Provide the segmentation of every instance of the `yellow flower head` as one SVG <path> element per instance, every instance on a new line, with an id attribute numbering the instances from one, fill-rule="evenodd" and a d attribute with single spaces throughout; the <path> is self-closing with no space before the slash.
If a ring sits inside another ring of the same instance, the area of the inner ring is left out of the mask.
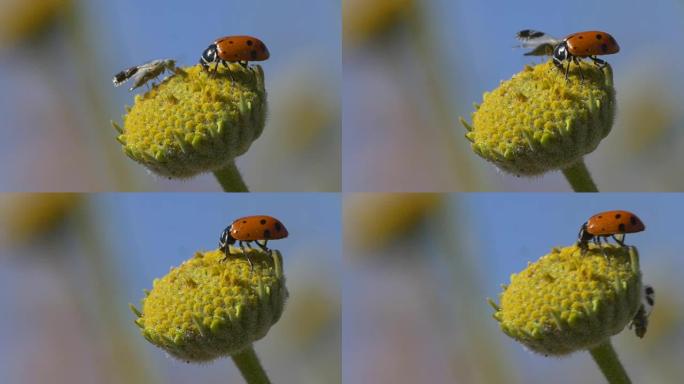
<path id="1" fill-rule="evenodd" d="M 546 355 L 564 355 L 579 350 L 592 348 L 603 342 L 609 337 L 618 333 L 633 319 L 639 307 L 642 286 L 638 263 L 638 253 L 634 247 L 625 248 L 620 246 L 604 245 L 603 250 L 592 243 L 584 255 L 576 245 L 554 249 L 519 273 L 512 275 L 510 283 L 500 295 L 500 306 L 494 304 L 496 311 L 494 315 L 504 333 L 523 344 L 533 351 Z"/>
<path id="2" fill-rule="evenodd" d="M 219 67 L 217 72 L 204 71 L 199 65 L 182 69 L 143 95 L 137 95 L 133 106 L 123 118 L 123 129 L 113 122 L 114 127 L 120 132 L 118 139 L 127 155 L 159 175 L 176 178 L 186 178 L 201 173 L 222 169 L 248 150 L 252 142 L 260 136 L 264 128 L 266 113 L 266 94 L 264 86 L 264 75 L 260 66 L 244 67 L 238 64 L 230 64 L 228 68 Z"/>
<path id="3" fill-rule="evenodd" d="M 259 250 L 249 250 L 245 255 L 240 248 L 231 248 L 231 254 L 227 258 L 221 250 L 198 253 L 178 267 L 173 269 L 165 276 L 154 281 L 152 289 L 142 301 L 142 312 L 131 306 L 132 310 L 138 317 L 135 322 L 140 328 L 143 336 L 151 343 L 165 350 L 174 357 L 190 362 L 208 361 L 219 357 L 231 355 L 242 350 L 265 336 L 272 325 L 280 318 L 288 295 L 282 270 L 282 257 L 278 251 L 266 252 Z"/>
<path id="4" fill-rule="evenodd" d="M 585 80 L 581 83 L 577 64 L 572 64 L 568 81 L 550 61 L 533 67 L 526 66 L 524 70 L 501 84 L 495 90 L 484 94 L 482 103 L 472 115 L 472 126 L 460 119 L 467 130 L 466 137 L 475 153 L 505 171 L 516 175 L 531 176 L 565 168 L 574 164 L 586 154 L 592 152 L 611 130 L 615 112 L 615 93 L 612 83 L 612 73 L 609 65 L 602 70 L 590 63 L 581 62 L 581 67 Z"/>

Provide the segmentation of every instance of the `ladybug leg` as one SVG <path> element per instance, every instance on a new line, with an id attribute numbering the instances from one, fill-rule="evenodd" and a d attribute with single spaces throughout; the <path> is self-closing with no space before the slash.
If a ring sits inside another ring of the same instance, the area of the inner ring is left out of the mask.
<path id="1" fill-rule="evenodd" d="M 590 56 L 590 58 L 599 69 L 602 69 L 607 66 L 607 62 L 594 56 Z"/>
<path id="2" fill-rule="evenodd" d="M 268 252 L 269 250 L 266 245 L 267 245 L 268 240 L 264 240 L 263 244 L 258 241 L 256 241 L 256 243 L 263 251 Z"/>
<path id="3" fill-rule="evenodd" d="M 565 79 L 567 82 L 568 78 L 569 70 L 572 62 L 570 61 L 569 61 L 565 70 Z"/>
<path id="4" fill-rule="evenodd" d="M 625 247 L 624 240 L 624 234 L 621 235 L 622 239 L 619 238 L 614 235 L 611 235 L 611 236 L 620 246 Z"/>
<path id="5" fill-rule="evenodd" d="M 577 65 L 581 78 L 581 83 L 585 82 L 584 81 L 584 77 L 583 72 L 581 68 L 580 61 L 577 57 L 574 57 L 573 60 Z"/>
<path id="6" fill-rule="evenodd" d="M 249 252 L 245 246 L 245 244 L 246 242 L 251 251 L 251 247 L 249 245 L 249 241 L 245 242 L 241 241 L 239 241 L 239 244 L 242 250 L 243 254 L 247 260 L 250 266 L 250 271 L 253 271 L 253 264 L 250 257 L 249 256 Z"/>

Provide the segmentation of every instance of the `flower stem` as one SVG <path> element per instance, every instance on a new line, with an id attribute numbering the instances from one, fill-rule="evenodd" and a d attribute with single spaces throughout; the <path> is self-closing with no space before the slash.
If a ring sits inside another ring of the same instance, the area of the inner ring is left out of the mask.
<path id="1" fill-rule="evenodd" d="M 271 383 L 261 365 L 252 345 L 251 345 L 238 353 L 231 356 L 234 362 L 242 374 L 245 380 L 249 384 L 269 384 Z"/>
<path id="2" fill-rule="evenodd" d="M 609 384 L 630 384 L 631 381 L 619 360 L 617 355 L 609 339 L 605 341 L 589 351 L 591 355 L 599 367 L 606 378 Z"/>
<path id="3" fill-rule="evenodd" d="M 575 192 L 599 192 L 589 172 L 584 163 L 583 159 L 581 159 L 567 168 L 563 169 L 563 173 Z"/>
<path id="4" fill-rule="evenodd" d="M 248 188 L 244 182 L 240 173 L 234 161 L 233 160 L 230 164 L 223 168 L 214 172 L 215 176 L 225 192 L 249 192 Z"/>

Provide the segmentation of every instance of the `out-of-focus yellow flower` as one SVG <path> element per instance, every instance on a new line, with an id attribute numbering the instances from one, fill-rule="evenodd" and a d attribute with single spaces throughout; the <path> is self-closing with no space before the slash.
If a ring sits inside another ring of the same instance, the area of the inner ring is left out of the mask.
<path id="1" fill-rule="evenodd" d="M 0 0 L 0 45 L 7 45 L 35 37 L 49 27 L 73 5 L 73 0 Z"/>
<path id="2" fill-rule="evenodd" d="M 69 193 L 29 193 L 25 194 L 4 194 L 0 196 L 0 214 L 5 242 L 9 244 L 19 244 L 31 241 L 58 227 L 63 221 L 74 209 L 81 199 L 81 195 Z"/>
<path id="3" fill-rule="evenodd" d="M 357 45 L 378 37 L 400 24 L 411 15 L 415 10 L 415 0 L 348 0 L 344 2 L 343 15 L 343 40 L 345 44 L 352 45 Z"/>
<path id="4" fill-rule="evenodd" d="M 620 117 L 620 129 L 630 134 L 625 136 L 627 146 L 630 151 L 638 152 L 647 149 L 651 146 L 668 139 L 668 135 L 675 126 L 675 119 L 678 107 L 673 96 L 667 94 L 662 88 L 647 84 L 632 85 L 632 87 L 620 93 L 625 95 Z"/>
<path id="5" fill-rule="evenodd" d="M 422 193 L 380 194 L 361 193 L 346 197 L 344 203 L 344 210 L 345 244 L 357 249 L 374 249 L 379 248 L 415 229 L 420 222 L 441 206 L 443 199 L 440 194 Z"/>

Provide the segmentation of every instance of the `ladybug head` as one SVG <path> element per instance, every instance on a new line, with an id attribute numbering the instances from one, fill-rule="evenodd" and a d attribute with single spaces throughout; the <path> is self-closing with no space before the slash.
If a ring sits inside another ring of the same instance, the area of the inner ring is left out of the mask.
<path id="1" fill-rule="evenodd" d="M 562 62 L 563 61 L 567 59 L 568 59 L 568 52 L 567 47 L 565 41 L 562 42 L 556 45 L 553 51 L 553 57 L 554 61 Z"/>
<path id="2" fill-rule="evenodd" d="M 586 249 L 587 243 L 590 239 L 591 240 L 594 236 L 590 234 L 587 230 L 587 223 L 585 222 L 581 227 L 579 232 L 578 235 L 578 239 L 577 241 L 579 245 L 582 249 Z"/>
<path id="3" fill-rule="evenodd" d="M 209 64 L 212 63 L 216 62 L 218 53 L 217 50 L 217 46 L 216 44 L 212 44 L 206 49 L 205 50 L 200 58 L 199 62 L 204 68 L 208 68 Z"/>
<path id="4" fill-rule="evenodd" d="M 235 244 L 236 240 L 236 239 L 232 237 L 230 233 L 231 231 L 232 225 L 225 228 L 220 237 L 219 244 L 219 248 L 224 250 L 230 245 L 231 245 Z"/>

